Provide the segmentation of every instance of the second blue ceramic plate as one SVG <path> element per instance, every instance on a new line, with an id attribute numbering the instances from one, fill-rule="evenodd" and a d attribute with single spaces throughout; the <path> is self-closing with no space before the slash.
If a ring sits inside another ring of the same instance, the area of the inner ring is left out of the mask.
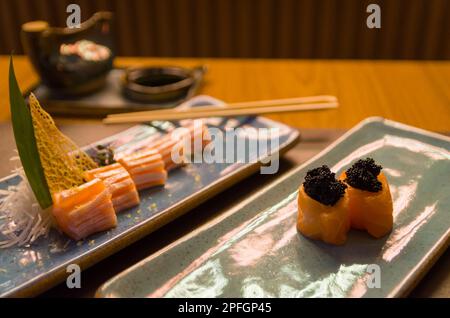
<path id="1" fill-rule="evenodd" d="M 448 177 L 450 173 L 450 138 L 379 118 L 371 118 L 358 125 L 321 153 L 285 177 L 210 223 L 125 271 L 104 284 L 98 291 L 98 297 L 389 297 L 405 295 L 448 245 L 450 234 L 450 185 Z M 297 190 L 308 169 L 326 164 L 339 174 L 356 159 L 371 156 L 382 165 L 390 183 L 394 204 L 395 222 L 393 232 L 381 239 L 373 239 L 366 233 L 352 230 L 346 245 L 334 246 L 308 239 L 297 233 L 296 227 L 297 211 Z"/>

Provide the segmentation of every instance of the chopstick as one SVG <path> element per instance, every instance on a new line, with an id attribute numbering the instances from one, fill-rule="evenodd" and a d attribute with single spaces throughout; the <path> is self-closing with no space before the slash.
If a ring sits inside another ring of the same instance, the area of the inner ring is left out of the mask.
<path id="1" fill-rule="evenodd" d="M 122 123 L 134 123 L 157 120 L 173 120 L 190 119 L 212 117 L 230 117 L 244 115 L 254 115 L 274 113 L 320 110 L 325 109 L 329 109 L 338 107 L 337 97 L 325 95 L 323 96 L 316 96 L 274 100 L 268 100 L 228 104 L 223 108 L 215 106 L 202 106 L 189 109 L 180 109 L 134 112 L 135 113 L 113 114 L 108 116 L 102 121 L 107 124 Z"/>
<path id="2" fill-rule="evenodd" d="M 248 108 L 257 108 L 269 106 L 285 105 L 302 104 L 306 103 L 329 102 L 337 102 L 337 98 L 335 96 L 327 95 L 320 95 L 314 96 L 280 99 L 243 102 L 233 103 L 229 103 L 221 105 L 223 107 L 227 107 L 235 109 Z M 108 118 L 117 117 L 125 117 L 130 116 L 132 117 L 150 114 L 156 114 L 172 112 L 183 112 L 188 110 L 176 108 L 168 110 L 166 109 L 160 110 L 131 112 L 125 113 L 111 114 L 107 116 Z M 198 106 L 193 108 L 189 108 L 188 111 L 193 113 L 197 112 L 206 111 L 214 111 L 221 108 L 216 105 L 205 105 L 203 106 Z"/>
<path id="3" fill-rule="evenodd" d="M 288 105 L 284 106 L 263 107 L 259 109 L 255 108 L 227 109 L 220 108 L 213 111 L 203 112 L 194 112 L 185 111 L 171 112 L 156 114 L 150 114 L 150 112 L 139 116 L 109 117 L 103 119 L 103 123 L 107 124 L 124 123 L 136 123 L 157 120 L 174 120 L 191 119 L 211 117 L 229 117 L 245 115 L 255 115 L 273 113 L 293 112 L 319 110 L 337 108 L 339 103 L 318 103 L 316 104 Z"/>

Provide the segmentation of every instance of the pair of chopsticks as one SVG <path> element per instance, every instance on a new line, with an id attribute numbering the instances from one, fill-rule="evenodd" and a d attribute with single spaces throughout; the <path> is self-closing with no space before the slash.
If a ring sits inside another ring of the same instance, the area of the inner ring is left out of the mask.
<path id="1" fill-rule="evenodd" d="M 323 95 L 318 96 L 314 96 L 294 98 L 256 101 L 235 103 L 225 104 L 220 107 L 209 105 L 186 109 L 180 109 L 144 111 L 108 115 L 103 121 L 105 124 L 124 123 L 134 123 L 158 120 L 174 120 L 191 119 L 211 117 L 231 117 L 245 115 L 254 115 L 289 112 L 308 111 L 338 108 L 338 102 L 336 96 Z"/>

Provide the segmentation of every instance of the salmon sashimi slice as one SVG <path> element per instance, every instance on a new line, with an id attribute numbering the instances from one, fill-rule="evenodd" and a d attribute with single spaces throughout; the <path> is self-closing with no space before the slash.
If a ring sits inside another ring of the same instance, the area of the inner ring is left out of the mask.
<path id="1" fill-rule="evenodd" d="M 155 147 L 154 145 L 150 146 L 155 148 L 162 157 L 164 164 L 166 170 L 169 171 L 175 168 L 185 165 L 187 161 L 185 157 L 185 152 L 182 140 L 169 139 L 161 143 Z M 173 155 L 174 152 L 177 157 L 175 161 Z"/>
<path id="2" fill-rule="evenodd" d="M 347 233 L 350 227 L 350 223 L 347 206 L 348 206 L 348 199 L 346 194 L 341 199 L 332 206 L 325 205 L 313 199 L 304 190 L 303 184 L 299 189 L 298 200 L 298 210 L 297 229 L 304 235 L 310 238 L 320 240 L 330 244 L 338 245 L 345 244 L 347 237 Z"/>
<path id="3" fill-rule="evenodd" d="M 84 172 L 84 178 L 88 181 L 92 180 L 95 178 L 101 179 L 108 189 L 112 196 L 112 202 L 116 213 L 132 207 L 138 205 L 140 201 L 136 186 L 129 172 L 119 163 L 116 163 L 109 165 Z"/>
<path id="4" fill-rule="evenodd" d="M 365 230 L 370 234 L 376 238 L 382 237 L 389 233 L 393 227 L 393 204 L 389 186 L 387 179 L 381 171 L 377 177 L 377 178 L 381 185 L 381 190 L 377 192 L 372 192 L 355 188 L 347 183 L 348 187 L 347 191 L 349 199 L 349 209 L 351 225 L 354 229 Z M 339 179 L 343 181 L 348 177 L 344 171 Z"/>
<path id="5" fill-rule="evenodd" d="M 175 168 L 185 165 L 188 161 L 187 156 L 192 154 L 195 151 L 202 151 L 206 145 L 210 142 L 210 135 L 207 126 L 202 122 L 197 121 L 184 127 L 180 127 L 147 145 L 146 149 L 152 149 L 157 151 L 162 156 L 166 171 L 169 171 Z"/>
<path id="6" fill-rule="evenodd" d="M 161 172 L 156 171 L 145 173 L 138 174 L 134 176 L 134 179 L 140 190 L 143 189 L 149 188 L 151 187 L 164 185 L 167 179 L 167 173 L 165 170 L 159 171 Z"/>
<path id="7" fill-rule="evenodd" d="M 102 180 L 95 178 L 90 181 L 80 186 L 70 189 L 61 191 L 53 194 L 53 202 L 52 213 L 60 229 L 67 235 L 76 241 L 85 238 L 91 234 L 107 230 L 116 226 L 117 222 L 116 214 L 111 199 L 111 194 Z"/>
<path id="8" fill-rule="evenodd" d="M 209 131 L 207 125 L 204 124 L 203 121 L 199 120 L 195 120 L 194 122 L 184 126 L 184 128 L 187 128 L 187 131 L 186 131 L 191 142 L 191 151 L 200 150 L 202 150 L 206 145 L 210 143 L 211 139 Z"/>
<path id="9" fill-rule="evenodd" d="M 77 204 L 77 202 L 81 202 L 86 201 L 91 198 L 92 193 L 98 193 L 102 191 L 104 187 L 104 183 L 97 183 L 90 184 L 92 183 L 85 183 L 77 187 L 62 191 L 58 192 L 60 208 L 67 209 Z"/>
<path id="10" fill-rule="evenodd" d="M 116 211 L 122 211 L 127 209 L 130 208 L 130 202 L 135 200 L 135 194 L 132 192 L 128 192 L 115 197 L 115 198 L 113 202 L 114 207 Z"/>
<path id="11" fill-rule="evenodd" d="M 155 149 L 148 149 L 143 151 L 139 151 L 133 154 L 121 157 L 119 162 L 129 173 L 138 190 L 140 190 L 151 187 L 164 185 L 167 179 L 167 173 L 161 154 Z"/>

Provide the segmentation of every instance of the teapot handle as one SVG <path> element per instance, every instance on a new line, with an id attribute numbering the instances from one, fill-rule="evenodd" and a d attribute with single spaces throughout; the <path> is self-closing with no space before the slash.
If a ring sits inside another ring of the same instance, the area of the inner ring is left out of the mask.
<path id="1" fill-rule="evenodd" d="M 79 28 L 68 28 L 50 27 L 47 21 L 31 21 L 22 25 L 22 32 L 21 36 L 24 47 L 27 52 L 32 52 L 37 49 L 45 52 L 48 49 L 50 49 L 52 40 L 51 39 L 61 41 L 72 40 L 75 38 L 82 37 L 97 25 L 103 22 L 110 22 L 113 18 L 113 12 L 103 11 L 96 13 L 87 20 L 82 23 Z"/>

